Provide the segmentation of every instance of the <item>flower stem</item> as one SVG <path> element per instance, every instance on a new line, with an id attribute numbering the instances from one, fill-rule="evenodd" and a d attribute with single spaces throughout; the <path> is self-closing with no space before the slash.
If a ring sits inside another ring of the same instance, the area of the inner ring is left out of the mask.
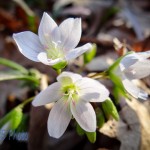
<path id="1" fill-rule="evenodd" d="M 19 105 L 19 107 L 23 107 L 27 104 L 31 102 L 34 98 L 34 97 L 34 96 L 27 99 Z"/>
<path id="2" fill-rule="evenodd" d="M 98 73 L 92 73 L 88 74 L 88 77 L 95 79 L 104 78 L 108 78 L 108 75 L 106 71 Z"/>

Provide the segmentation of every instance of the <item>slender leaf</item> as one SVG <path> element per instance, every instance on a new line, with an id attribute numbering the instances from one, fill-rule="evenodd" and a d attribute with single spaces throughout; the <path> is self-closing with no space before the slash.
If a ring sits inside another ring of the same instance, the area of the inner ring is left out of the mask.
<path id="1" fill-rule="evenodd" d="M 23 132 L 27 131 L 27 125 L 29 117 L 29 115 L 25 114 L 24 113 L 21 121 L 21 122 L 16 130 L 16 132 Z"/>
<path id="2" fill-rule="evenodd" d="M 23 73 L 28 74 L 28 70 L 22 66 L 14 62 L 7 59 L 3 58 L 0 57 L 0 64 L 11 68 L 15 70 L 17 70 Z"/>
<path id="3" fill-rule="evenodd" d="M 17 79 L 18 80 L 24 80 L 34 82 L 35 84 L 39 84 L 39 80 L 37 79 L 33 76 L 22 74 L 21 72 L 12 70 L 8 70 L 10 71 L 4 71 L 2 72 L 1 70 L 0 75 L 0 81 L 11 80 Z"/>

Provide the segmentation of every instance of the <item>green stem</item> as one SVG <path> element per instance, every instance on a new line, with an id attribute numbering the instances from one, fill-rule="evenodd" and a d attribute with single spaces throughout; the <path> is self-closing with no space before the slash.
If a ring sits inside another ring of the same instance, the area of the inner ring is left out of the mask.
<path id="1" fill-rule="evenodd" d="M 88 75 L 88 77 L 96 79 L 104 78 L 108 78 L 108 75 L 106 71 L 103 71 L 105 72 L 96 73 L 92 75 Z"/>
<path id="2" fill-rule="evenodd" d="M 18 107 L 22 107 L 22 108 L 29 103 L 36 97 L 34 96 L 32 97 L 31 97 L 27 99 L 19 105 L 18 106 Z"/>
<path id="3" fill-rule="evenodd" d="M 39 80 L 33 77 L 29 76 L 25 76 L 25 77 L 19 79 L 22 79 L 27 80 L 33 82 L 38 85 L 39 85 Z"/>
<path id="4" fill-rule="evenodd" d="M 19 71 L 23 73 L 28 74 L 28 70 L 26 69 L 22 66 L 14 62 L 7 59 L 3 58 L 0 57 L 0 64 L 4 65 L 11 68 Z"/>

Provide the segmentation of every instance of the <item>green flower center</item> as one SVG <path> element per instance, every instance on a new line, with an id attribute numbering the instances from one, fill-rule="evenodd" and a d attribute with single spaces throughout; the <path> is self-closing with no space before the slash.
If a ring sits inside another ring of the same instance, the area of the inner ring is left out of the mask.
<path id="1" fill-rule="evenodd" d="M 59 58 L 64 58 L 64 55 L 62 50 L 61 49 L 61 48 L 57 43 L 53 42 L 49 44 L 47 48 L 46 46 L 47 57 L 53 60 Z"/>
<path id="2" fill-rule="evenodd" d="M 68 99 L 66 100 L 70 99 L 74 101 L 77 101 L 79 97 L 79 88 L 74 84 L 69 84 L 71 85 L 64 86 L 63 85 L 62 90 L 64 94 L 64 96 Z"/>

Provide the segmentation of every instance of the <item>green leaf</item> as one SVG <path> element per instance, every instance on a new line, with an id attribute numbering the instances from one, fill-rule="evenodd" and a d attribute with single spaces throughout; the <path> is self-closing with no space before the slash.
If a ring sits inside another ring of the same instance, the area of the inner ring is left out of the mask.
<path id="1" fill-rule="evenodd" d="M 76 130 L 79 136 L 80 135 L 81 136 L 85 134 L 85 131 L 80 127 L 78 123 L 77 122 L 76 129 Z"/>
<path id="2" fill-rule="evenodd" d="M 36 84 L 39 84 L 39 80 L 37 79 L 36 78 L 36 77 L 30 75 L 22 74 L 21 72 L 13 70 L 8 70 L 10 71 L 1 71 L 0 74 L 0 81 L 11 80 L 17 79 L 18 80 L 24 80 L 28 81 L 33 82 Z"/>
<path id="3" fill-rule="evenodd" d="M 21 79 L 24 78 L 25 75 L 18 71 L 11 70 L 9 71 L 1 71 L 0 74 L 0 81 L 9 80 L 17 79 Z"/>
<path id="4" fill-rule="evenodd" d="M 95 110 L 96 112 L 97 122 L 97 126 L 100 128 L 104 125 L 105 121 L 104 115 L 101 109 L 97 107 Z"/>
<path id="5" fill-rule="evenodd" d="M 97 49 L 97 45 L 95 44 L 93 44 L 91 50 L 89 50 L 85 53 L 84 54 L 84 63 L 87 64 L 88 63 L 95 57 Z"/>
<path id="6" fill-rule="evenodd" d="M 21 122 L 16 130 L 16 132 L 23 132 L 27 131 L 27 125 L 29 117 L 29 115 L 25 114 L 23 114 Z"/>
<path id="7" fill-rule="evenodd" d="M 10 124 L 10 130 L 15 130 L 19 125 L 22 119 L 23 114 L 22 109 L 22 107 L 18 106 L 16 107 L 8 113 L 1 119 L 0 120 L 0 128 L 2 128 L 8 121 Z"/>
<path id="8" fill-rule="evenodd" d="M 86 132 L 86 135 L 88 139 L 91 143 L 95 143 L 96 139 L 96 132 Z"/>
<path id="9" fill-rule="evenodd" d="M 111 100 L 109 99 L 103 102 L 102 103 L 102 107 L 107 118 L 108 116 L 108 119 L 110 115 L 116 120 L 118 121 L 119 119 L 119 115 L 117 110 L 115 106 Z"/>
<path id="10" fill-rule="evenodd" d="M 25 74 L 28 74 L 28 70 L 22 66 L 14 62 L 7 59 L 3 58 L 0 57 L 0 64 L 6 66 L 15 70 L 17 70 Z"/>

